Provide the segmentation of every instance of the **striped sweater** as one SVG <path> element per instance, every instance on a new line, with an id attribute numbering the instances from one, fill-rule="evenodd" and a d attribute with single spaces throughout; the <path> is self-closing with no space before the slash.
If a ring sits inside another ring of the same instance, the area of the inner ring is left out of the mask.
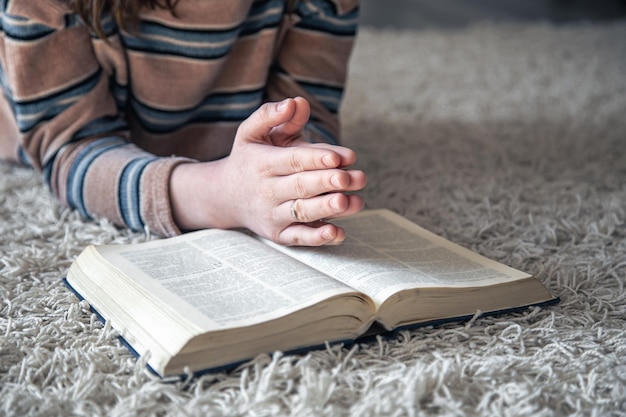
<path id="1" fill-rule="evenodd" d="M 265 101 L 277 101 L 286 97 L 303 96 L 311 103 L 311 119 L 305 130 L 311 140 L 337 143 L 339 132 L 338 112 L 346 76 L 347 65 L 357 28 L 358 0 L 300 0 L 291 15 L 285 15 L 285 0 L 179 0 L 175 15 L 160 9 L 142 11 L 138 27 L 131 33 L 121 30 L 110 16 L 103 16 L 104 41 L 88 30 L 61 0 L 0 0 L 0 81 L 4 95 L 0 95 L 0 157 L 21 161 L 41 171 L 46 183 L 61 202 L 79 211 L 86 218 L 105 217 L 117 224 L 136 230 L 148 229 L 165 237 L 181 233 L 173 220 L 169 198 L 169 180 L 172 169 L 179 164 L 219 159 L 229 154 L 237 126 Z"/>

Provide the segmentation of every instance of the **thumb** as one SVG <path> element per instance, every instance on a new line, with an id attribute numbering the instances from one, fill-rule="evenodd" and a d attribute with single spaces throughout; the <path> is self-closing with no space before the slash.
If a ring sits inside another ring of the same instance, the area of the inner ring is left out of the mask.
<path id="1" fill-rule="evenodd" d="M 276 127 L 283 125 L 290 121 L 296 111 L 296 105 L 294 99 L 288 98 L 280 102 L 271 102 L 265 103 L 240 124 L 235 137 L 235 142 L 248 142 L 267 143 L 271 141 L 270 134 Z"/>
<path id="2" fill-rule="evenodd" d="M 309 120 L 311 111 L 309 102 L 304 97 L 296 97 L 291 100 L 295 105 L 295 109 L 288 120 L 272 129 L 270 133 L 270 137 L 273 143 L 278 146 L 288 146 L 293 144 L 298 137 L 300 137 L 306 125 Z"/>

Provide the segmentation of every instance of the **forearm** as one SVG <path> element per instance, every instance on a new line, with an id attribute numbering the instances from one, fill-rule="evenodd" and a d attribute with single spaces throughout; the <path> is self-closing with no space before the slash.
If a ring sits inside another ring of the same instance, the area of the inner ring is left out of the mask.
<path id="1" fill-rule="evenodd" d="M 99 51 L 97 55 L 89 32 L 63 7 L 31 7 L 28 2 L 10 2 L 5 13 L 13 15 L 3 28 L 4 42 L 0 42 L 0 62 L 3 92 L 7 99 L 5 105 L 0 106 L 1 120 L 7 122 L 6 134 L 13 132 L 13 148 L 8 148 L 3 153 L 14 153 L 18 146 L 25 160 L 36 169 L 40 170 L 55 196 L 64 204 L 79 211 L 86 218 L 104 217 L 116 224 L 138 230 L 146 228 L 159 235 L 171 235 L 180 233 L 171 215 L 169 192 L 170 171 L 183 160 L 172 158 L 158 158 L 128 143 L 129 129 L 110 88 L 113 78 L 118 85 L 126 84 L 126 66 L 122 60 L 108 59 L 116 56 L 113 44 L 95 43 Z M 110 48 L 111 55 L 107 57 L 106 48 Z"/>
<path id="2" fill-rule="evenodd" d="M 358 19 L 358 0 L 349 0 L 336 2 L 328 0 L 313 0 L 298 3 L 295 15 L 281 42 L 268 82 L 266 95 L 270 101 L 279 101 L 287 97 L 301 96 L 308 100 L 311 107 L 311 120 L 305 128 L 308 139 L 314 142 L 338 143 L 340 138 L 339 112 L 345 84 L 347 80 L 349 59 L 355 42 Z"/>

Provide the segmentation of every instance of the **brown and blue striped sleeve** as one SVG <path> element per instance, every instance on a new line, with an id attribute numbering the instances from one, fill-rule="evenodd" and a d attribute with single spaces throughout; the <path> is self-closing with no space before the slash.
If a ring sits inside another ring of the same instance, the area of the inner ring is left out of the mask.
<path id="1" fill-rule="evenodd" d="M 226 7 L 217 2 L 179 2 L 176 17 L 161 9 L 144 10 L 137 33 L 121 33 L 110 16 L 103 21 L 107 42 L 93 36 L 61 0 L 20 1 L 0 0 L 0 80 L 4 94 L 0 99 L 0 122 L 12 121 L 13 125 L 0 131 L 0 158 L 9 153 L 40 170 L 53 193 L 64 203 L 88 218 L 104 217 L 135 230 L 150 229 L 153 233 L 167 236 L 181 233 L 173 221 L 169 197 L 169 181 L 173 167 L 192 160 L 167 155 L 184 155 L 201 160 L 211 160 L 228 154 L 237 126 L 265 100 L 278 101 L 287 97 L 304 96 L 311 104 L 311 120 L 306 129 L 310 140 L 337 143 L 340 133 L 338 114 L 347 74 L 347 67 L 357 28 L 358 0 L 303 0 L 296 2 L 294 14 L 285 16 L 285 0 L 234 1 Z M 284 23 L 279 36 L 279 23 L 282 16 Z"/>
<path id="2" fill-rule="evenodd" d="M 90 33 L 60 1 L 19 2 L 3 0 L 1 14 L 2 29 L 0 44 L 0 73 L 5 101 L 13 114 L 17 129 L 6 129 L 3 134 L 10 135 L 12 130 L 17 137 L 3 138 L 3 142 L 12 141 L 16 143 L 20 159 L 41 171 L 52 192 L 65 204 L 77 210 L 87 218 L 104 217 L 135 230 L 150 229 L 154 234 L 169 235 L 180 233 L 173 220 L 169 200 L 169 179 L 172 168 L 185 160 L 176 158 L 159 158 L 138 148 L 128 141 L 128 128 L 109 87 L 113 67 L 106 68 L 97 59 Z"/>
<path id="3" fill-rule="evenodd" d="M 359 8 L 359 0 L 307 0 L 297 2 L 292 16 L 286 16 L 283 25 L 283 33 L 280 37 L 280 43 L 267 87 L 267 95 L 270 101 L 277 101 L 285 97 L 304 96 L 311 105 L 311 120 L 306 129 L 312 141 L 337 144 L 341 136 L 339 111 L 347 77 L 348 64 L 358 28 Z"/>

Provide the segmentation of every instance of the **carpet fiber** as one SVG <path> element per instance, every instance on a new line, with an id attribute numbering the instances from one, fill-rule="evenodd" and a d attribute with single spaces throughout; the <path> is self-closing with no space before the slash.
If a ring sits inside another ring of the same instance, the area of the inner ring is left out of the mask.
<path id="1" fill-rule="evenodd" d="M 345 143 L 358 151 L 360 167 L 369 174 L 369 185 L 362 193 L 370 208 L 388 207 L 462 245 L 539 277 L 562 302 L 549 308 L 398 333 L 387 338 L 350 347 L 337 346 L 298 355 L 264 354 L 234 370 L 185 380 L 162 381 L 152 375 L 118 341 L 114 330 L 99 322 L 61 283 L 73 258 L 89 243 L 146 241 L 146 235 L 116 229 L 105 221 L 85 222 L 75 213 L 57 206 L 33 171 L 0 163 L 0 414 L 11 416 L 87 415 L 92 416 L 178 415 L 193 416 L 373 416 L 482 415 L 491 416 L 626 415 L 626 51 L 626 21 L 616 23 L 554 27 L 546 24 L 480 25 L 453 32 L 401 32 L 361 29 L 343 109 Z"/>

